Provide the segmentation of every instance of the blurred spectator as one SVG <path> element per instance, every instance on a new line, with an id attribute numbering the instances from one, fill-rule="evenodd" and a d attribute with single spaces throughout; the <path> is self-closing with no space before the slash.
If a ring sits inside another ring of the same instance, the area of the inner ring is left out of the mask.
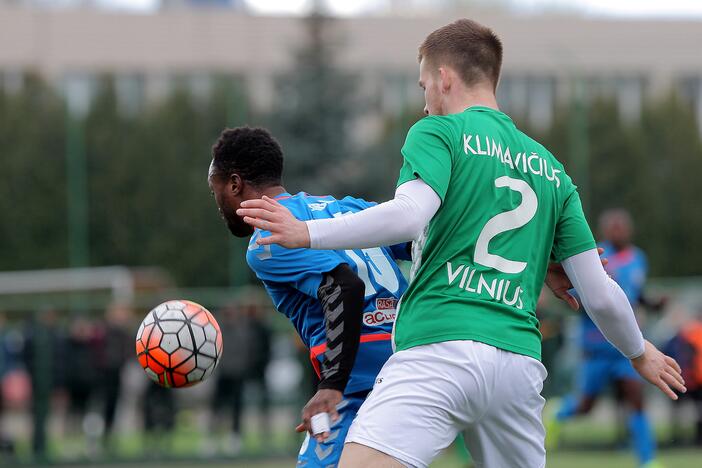
<path id="1" fill-rule="evenodd" d="M 7 406 L 20 404 L 29 391 L 27 375 L 21 365 L 22 352 L 24 343 L 22 335 L 18 330 L 9 327 L 4 314 L 0 312 L 0 455 L 14 453 L 14 443 L 11 439 L 3 430 L 2 419 L 3 413 Z"/>
<path id="2" fill-rule="evenodd" d="M 64 369 L 72 364 L 66 362 L 67 357 L 64 339 L 58 327 L 58 312 L 51 307 L 37 312 L 29 322 L 26 333 L 26 344 L 24 348 L 24 360 L 31 377 L 32 413 L 33 426 L 32 447 L 34 455 L 38 460 L 46 459 L 47 437 L 47 423 L 50 407 L 50 400 L 53 392 L 64 385 Z"/>
<path id="3" fill-rule="evenodd" d="M 213 415 L 224 414 L 224 408 L 231 408 L 231 433 L 226 446 L 228 451 L 235 453 L 241 449 L 241 425 L 243 394 L 244 386 L 249 364 L 250 343 L 252 336 L 248 321 L 241 310 L 234 305 L 230 305 L 223 310 L 219 321 L 224 343 L 223 354 L 216 373 L 216 382 L 215 393 L 212 404 Z M 207 447 L 207 451 L 213 451 L 214 447 Z M 206 442 L 211 443 L 212 438 Z"/>
<path id="4" fill-rule="evenodd" d="M 269 393 L 265 379 L 265 372 L 271 357 L 271 332 L 263 315 L 263 309 L 255 303 L 244 303 L 240 305 L 231 305 L 223 310 L 220 322 L 224 342 L 223 355 L 217 371 L 215 396 L 212 402 L 214 414 L 222 414 L 222 408 L 231 408 L 232 425 L 229 439 L 225 445 L 225 450 L 230 454 L 236 454 L 241 448 L 243 395 L 245 383 L 249 382 L 255 384 L 259 410 L 258 415 L 262 423 L 263 437 L 267 438 L 270 433 L 269 408 Z"/>
<path id="5" fill-rule="evenodd" d="M 97 357 L 95 352 L 98 348 L 96 330 L 93 324 L 83 317 L 77 317 L 70 323 L 66 346 L 66 354 L 69 360 L 65 368 L 65 383 L 69 401 L 69 428 L 75 431 L 80 428 L 87 413 L 88 405 L 99 380 L 96 374 L 97 366 Z"/>
<path id="6" fill-rule="evenodd" d="M 271 337 L 272 333 L 265 314 L 266 309 L 255 301 L 242 304 L 242 308 L 248 320 L 251 338 L 249 342 L 249 369 L 248 374 L 250 381 L 256 386 L 259 409 L 258 414 L 262 423 L 263 439 L 268 439 L 271 433 L 270 424 L 270 400 L 269 391 L 265 377 L 266 370 L 271 359 Z"/>
<path id="7" fill-rule="evenodd" d="M 100 339 L 99 354 L 99 374 L 101 378 L 100 383 L 103 399 L 103 416 L 105 427 L 105 437 L 109 437 L 113 428 L 117 406 L 121 388 L 121 375 L 124 365 L 134 352 L 134 342 L 130 327 L 131 310 L 127 306 L 120 304 L 112 304 L 106 312 L 106 319 Z"/>
<path id="8" fill-rule="evenodd" d="M 170 434 L 175 426 L 175 421 L 176 407 L 173 389 L 164 388 L 153 382 L 149 382 L 143 400 L 144 427 L 146 432 L 145 445 L 146 451 L 149 455 L 154 456 L 165 454 L 170 454 L 171 450 L 170 442 L 171 442 Z"/>
<path id="9" fill-rule="evenodd" d="M 676 359 L 682 369 L 682 373 L 687 389 L 686 394 L 680 394 L 681 398 L 674 403 L 673 438 L 676 443 L 682 440 L 677 416 L 682 403 L 692 400 L 696 409 L 696 418 L 694 438 L 694 444 L 702 446 L 702 321 L 698 319 L 693 319 L 683 325 L 677 333 L 664 348 L 663 352 Z"/>

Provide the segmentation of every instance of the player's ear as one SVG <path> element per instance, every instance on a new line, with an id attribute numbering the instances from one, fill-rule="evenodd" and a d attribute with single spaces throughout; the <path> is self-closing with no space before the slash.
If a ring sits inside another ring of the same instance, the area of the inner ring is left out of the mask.
<path id="1" fill-rule="evenodd" d="M 241 178 L 239 174 L 235 173 L 231 175 L 229 182 L 229 190 L 233 196 L 239 195 L 243 191 L 244 187 L 244 182 L 242 178 Z"/>
<path id="2" fill-rule="evenodd" d="M 452 75 L 446 67 L 439 67 L 439 85 L 442 92 L 444 93 L 448 92 L 451 87 L 452 81 Z"/>

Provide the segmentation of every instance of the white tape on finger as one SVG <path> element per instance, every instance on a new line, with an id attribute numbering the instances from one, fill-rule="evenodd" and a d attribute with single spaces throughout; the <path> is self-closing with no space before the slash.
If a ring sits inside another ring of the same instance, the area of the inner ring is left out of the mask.
<path id="1" fill-rule="evenodd" d="M 311 419 L 311 427 L 313 435 L 318 435 L 326 432 L 330 432 L 330 418 L 328 413 L 319 413 L 312 416 Z"/>

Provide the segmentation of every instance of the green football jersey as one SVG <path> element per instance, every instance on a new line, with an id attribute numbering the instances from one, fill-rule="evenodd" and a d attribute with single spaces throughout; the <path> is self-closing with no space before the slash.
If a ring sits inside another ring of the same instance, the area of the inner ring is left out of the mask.
<path id="1" fill-rule="evenodd" d="M 597 246 L 584 216 L 576 187 L 555 157 L 540 144 L 517 129 L 509 117 L 503 113 L 486 107 L 472 107 L 459 114 L 425 117 L 410 129 L 402 152 L 404 160 L 397 186 L 419 177 L 432 187 L 442 201 L 441 206 L 413 247 L 413 264 L 410 284 L 401 301 L 395 327 L 395 344 L 398 351 L 420 345 L 453 340 L 475 340 L 506 350 L 540 359 L 541 337 L 535 310 L 550 259 L 559 261 Z"/>

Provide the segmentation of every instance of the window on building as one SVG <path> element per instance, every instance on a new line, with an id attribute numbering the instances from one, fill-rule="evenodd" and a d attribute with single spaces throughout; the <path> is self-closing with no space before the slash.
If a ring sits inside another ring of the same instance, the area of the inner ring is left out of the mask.
<path id="1" fill-rule="evenodd" d="M 541 129 L 548 127 L 552 124 L 555 101 L 555 79 L 549 76 L 519 75 L 514 74 L 503 76 L 497 90 L 497 99 L 502 110 L 517 120 L 526 119 L 531 126 Z"/>
<path id="2" fill-rule="evenodd" d="M 61 90 L 65 97 L 69 112 L 76 117 L 84 117 L 89 111 L 98 90 L 98 81 L 96 76 L 88 73 L 71 73 L 64 76 L 61 82 Z"/>
<path id="3" fill-rule="evenodd" d="M 621 118 L 627 121 L 632 121 L 638 119 L 641 113 L 646 86 L 646 80 L 643 76 L 633 75 L 618 76 L 599 76 L 590 78 L 586 80 L 586 91 L 588 100 L 599 99 L 614 99 L 617 105 L 618 111 Z"/>
<path id="4" fill-rule="evenodd" d="M 132 116 L 137 114 L 143 109 L 145 93 L 145 79 L 143 75 L 139 74 L 122 74 L 115 76 L 115 91 L 119 110 L 126 115 Z"/>
<path id="5" fill-rule="evenodd" d="M 680 96 L 684 101 L 690 105 L 695 115 L 699 132 L 702 136 L 702 77 L 694 76 L 687 77 L 684 77 L 678 80 L 677 89 Z"/>

